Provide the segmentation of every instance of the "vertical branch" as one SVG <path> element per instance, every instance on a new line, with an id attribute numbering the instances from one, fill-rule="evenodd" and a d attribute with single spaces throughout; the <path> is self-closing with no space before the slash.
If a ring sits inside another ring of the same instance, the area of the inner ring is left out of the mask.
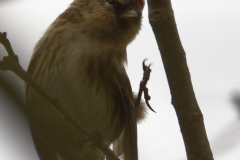
<path id="1" fill-rule="evenodd" d="M 148 0 L 149 14 L 149 20 L 156 38 L 158 46 L 160 50 L 171 93 L 172 97 L 172 103 L 175 109 L 177 115 L 181 130 L 184 141 L 187 154 L 188 160 L 213 160 L 213 156 L 210 147 L 207 137 L 205 129 L 203 120 L 203 116 L 199 107 L 194 93 L 186 60 L 186 55 L 181 43 L 177 29 L 174 16 L 170 0 Z"/>

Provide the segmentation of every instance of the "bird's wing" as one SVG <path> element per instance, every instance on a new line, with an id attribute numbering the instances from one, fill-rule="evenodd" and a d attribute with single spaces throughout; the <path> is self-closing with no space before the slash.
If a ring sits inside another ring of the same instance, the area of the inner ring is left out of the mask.
<path id="1" fill-rule="evenodd" d="M 44 57 L 43 55 L 44 51 L 42 49 L 45 44 L 46 46 L 46 42 L 43 41 L 46 39 L 42 38 L 38 41 L 38 42 L 34 50 L 34 52 L 31 58 L 27 71 L 27 72 L 33 79 L 33 74 L 35 73 L 39 73 L 39 72 L 41 65 L 38 65 L 38 62 L 42 60 L 39 59 L 46 59 L 47 54 L 46 53 Z M 28 97 L 29 87 L 26 83 L 26 98 Z"/>
<path id="2" fill-rule="evenodd" d="M 136 111 L 134 104 L 132 91 L 130 82 L 127 75 L 124 68 L 124 74 L 118 77 L 116 77 L 117 87 L 121 97 L 117 97 L 121 99 L 123 119 L 125 124 L 122 132 L 119 138 L 115 141 L 113 145 L 114 147 L 114 151 L 120 156 L 124 158 L 124 160 L 137 160 L 138 158 L 137 137 L 137 126 L 135 110 Z"/>

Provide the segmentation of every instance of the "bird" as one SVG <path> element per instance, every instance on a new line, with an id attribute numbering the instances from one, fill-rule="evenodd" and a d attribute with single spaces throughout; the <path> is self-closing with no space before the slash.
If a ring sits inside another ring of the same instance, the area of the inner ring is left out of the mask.
<path id="1" fill-rule="evenodd" d="M 65 11 L 58 16 L 49 27 L 37 43 L 34 49 L 27 71 L 32 78 L 37 83 L 49 94 L 58 98 L 60 104 L 84 126 L 91 131 L 101 133 L 105 143 L 109 145 L 113 144 L 113 149 L 116 154 L 125 160 L 138 160 L 137 141 L 137 124 L 146 118 L 146 105 L 142 102 L 134 106 L 137 96 L 132 90 L 129 78 L 126 72 L 127 60 L 127 53 L 126 48 L 135 38 L 141 29 L 142 13 L 144 6 L 144 0 L 74 0 Z M 40 160 L 58 160 L 60 156 L 63 160 L 103 160 L 107 157 L 99 150 L 91 150 L 91 143 L 87 139 L 65 120 L 63 116 L 35 91 L 28 85 L 26 85 L 26 102 L 29 118 L 29 123 L 35 147 Z"/>

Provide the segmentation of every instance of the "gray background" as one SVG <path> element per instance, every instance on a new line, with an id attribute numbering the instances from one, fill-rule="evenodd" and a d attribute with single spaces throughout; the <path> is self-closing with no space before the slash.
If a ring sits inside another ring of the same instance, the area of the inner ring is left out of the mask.
<path id="1" fill-rule="evenodd" d="M 239 61 L 240 55 L 240 1 L 236 0 L 172 0 L 173 7 L 178 28 L 181 40 L 187 55 L 187 60 L 196 96 L 200 107 L 203 113 L 206 129 L 215 159 L 222 160 L 235 160 L 240 159 L 240 123 L 239 114 L 231 101 L 233 94 L 240 91 L 240 65 Z M 153 63 L 151 77 L 148 84 L 149 92 L 152 98 L 150 102 L 157 113 L 149 112 L 147 119 L 139 125 L 139 160 L 157 160 L 161 159 L 168 160 L 185 160 L 186 156 L 184 146 L 175 112 L 171 104 L 170 92 L 163 67 L 161 58 L 150 26 L 148 22 L 148 15 L 147 6 L 145 6 L 143 16 L 143 26 L 139 35 L 128 48 L 128 73 L 132 84 L 133 90 L 137 92 L 142 75 L 141 63 L 144 58 L 148 58 L 147 63 Z M 6 32 L 14 50 L 19 57 L 22 65 L 26 70 L 30 59 L 34 45 L 43 34 L 52 21 L 71 3 L 71 0 L 6 0 L 0 2 L 0 32 Z M 37 155 L 34 149 L 26 119 L 3 92 L 0 87 L 0 159 L 7 160 L 38 160 Z M 2 75 L 9 74 L 13 80 L 19 80 L 14 74 L 1 72 Z M 0 46 L 1 57 L 6 54 L 2 46 Z M 20 80 L 17 85 L 23 90 L 24 86 Z"/>

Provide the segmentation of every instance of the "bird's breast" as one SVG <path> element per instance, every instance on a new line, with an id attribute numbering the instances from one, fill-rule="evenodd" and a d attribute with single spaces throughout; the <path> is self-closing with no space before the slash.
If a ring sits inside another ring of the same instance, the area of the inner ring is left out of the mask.
<path id="1" fill-rule="evenodd" d="M 119 84 L 119 77 L 129 80 L 125 73 L 125 70 L 123 64 L 118 64 L 111 58 L 101 57 L 97 57 L 85 54 L 78 59 L 71 60 L 66 66 L 65 79 L 64 85 L 69 85 L 69 96 L 65 103 L 72 103 L 72 105 L 69 109 L 79 120 L 85 127 L 92 131 L 98 131 L 102 133 L 106 141 L 109 143 L 118 137 L 122 130 L 124 125 L 123 114 L 123 99 L 122 101 L 119 85 L 124 89 L 125 85 L 124 83 Z M 66 95 L 66 92 L 62 93 Z"/>

